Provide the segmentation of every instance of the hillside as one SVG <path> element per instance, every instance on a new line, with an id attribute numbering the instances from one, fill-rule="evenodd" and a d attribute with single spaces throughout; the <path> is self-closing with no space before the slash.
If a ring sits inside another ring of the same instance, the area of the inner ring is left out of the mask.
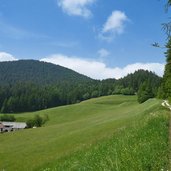
<path id="1" fill-rule="evenodd" d="M 92 98 L 109 95 L 117 94 L 132 95 L 136 94 L 141 86 L 145 83 L 148 85 L 148 89 L 151 93 L 150 97 L 143 98 L 142 102 L 157 95 L 157 91 L 160 84 L 161 78 L 153 73 L 148 71 L 140 70 L 123 78 L 118 80 L 114 79 L 98 80 L 94 80 L 71 70 L 60 66 L 48 63 L 38 61 L 30 60 L 19 60 L 21 61 L 5 62 L 0 62 L 0 113 L 12 113 L 34 111 L 58 106 L 76 103 L 85 100 Z"/>
<path id="2" fill-rule="evenodd" d="M 86 81 L 90 81 L 91 79 L 72 70 L 65 68 L 61 66 L 52 64 L 50 63 L 42 62 L 34 60 L 18 60 L 20 61 L 0 62 L 0 85 L 13 84 L 17 83 L 18 82 L 31 82 L 37 84 L 53 84 L 61 81 L 80 82 Z"/>
<path id="3" fill-rule="evenodd" d="M 74 83 L 74 82 L 78 83 L 82 82 L 93 81 L 92 79 L 88 77 L 78 73 L 70 69 L 57 65 L 51 63 L 43 62 L 35 60 L 17 60 L 19 61 L 0 62 L 0 86 L 8 84 L 13 85 L 19 82 L 23 83 L 24 82 L 30 82 L 36 84 L 42 85 L 43 84 L 47 85 L 48 84 L 55 84 L 59 82 L 70 82 Z M 125 88 L 126 87 L 132 87 L 134 90 L 138 91 L 137 89 L 140 85 L 143 82 L 149 79 L 153 82 L 157 82 L 158 83 L 160 79 L 156 74 L 148 71 L 143 70 L 139 70 L 132 74 L 129 74 L 123 78 L 117 80 L 115 79 L 107 79 L 102 81 L 102 83 L 110 84 L 111 83 L 115 83 L 119 84 Z M 94 81 L 95 82 L 99 82 L 95 80 Z"/>
<path id="4" fill-rule="evenodd" d="M 120 169 L 118 170 L 148 170 L 149 166 L 153 170 L 161 170 L 161 168 L 167 171 L 168 157 L 168 112 L 160 107 L 161 105 L 161 100 L 152 99 L 142 104 L 138 104 L 135 96 L 109 96 L 89 100 L 77 104 L 44 110 L 37 112 L 15 115 L 18 121 L 23 121 L 33 117 L 37 114 L 41 116 L 47 115 L 49 116 L 49 120 L 43 127 L 35 129 L 29 129 L 21 131 L 3 134 L 0 134 L 0 154 L 1 158 L 0 163 L 0 170 L 16 171 L 30 170 L 28 171 L 57 170 L 90 170 L 94 171 L 99 170 L 104 170 L 108 167 L 108 170 L 115 170 L 117 165 Z"/>

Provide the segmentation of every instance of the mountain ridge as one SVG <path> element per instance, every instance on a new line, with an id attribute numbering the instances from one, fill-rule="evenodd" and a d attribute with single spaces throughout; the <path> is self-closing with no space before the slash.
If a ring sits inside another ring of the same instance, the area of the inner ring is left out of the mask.
<path id="1" fill-rule="evenodd" d="M 50 84 L 55 83 L 61 81 L 75 81 L 80 82 L 87 81 L 91 81 L 92 79 L 82 74 L 80 74 L 72 70 L 59 65 L 57 65 L 50 63 L 45 62 L 36 60 L 17 60 L 19 61 L 14 61 L 0 62 L 0 84 L 12 84 L 18 82 L 18 81 L 23 82 L 33 82 L 39 84 Z"/>
<path id="2" fill-rule="evenodd" d="M 18 60 L 20 61 L 6 62 L 0 62 L 0 111 L 3 113 L 12 113 L 34 111 L 75 103 L 92 98 L 109 95 L 119 94 L 128 95 L 142 94 L 143 96 L 146 95 L 146 91 L 151 92 L 150 97 L 146 97 L 145 100 L 149 98 L 157 96 L 157 91 L 160 84 L 161 78 L 151 72 L 142 70 L 137 71 L 133 74 L 129 74 L 125 77 L 118 80 L 114 79 L 98 80 L 94 80 L 88 77 L 66 68 L 56 65 L 49 63 L 32 60 Z M 141 92 L 139 92 L 140 86 L 141 88 Z"/>

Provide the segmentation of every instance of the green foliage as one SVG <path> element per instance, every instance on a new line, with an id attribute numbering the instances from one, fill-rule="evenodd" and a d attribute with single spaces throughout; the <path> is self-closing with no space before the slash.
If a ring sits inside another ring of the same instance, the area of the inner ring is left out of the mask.
<path id="1" fill-rule="evenodd" d="M 132 74 L 127 74 L 129 75 L 125 77 L 119 80 L 118 80 L 123 87 L 124 88 L 128 88 L 128 87 L 133 89 L 135 93 L 136 92 L 137 93 L 141 85 L 145 82 L 150 82 L 152 88 L 156 95 L 157 91 L 158 87 L 159 87 L 161 82 L 161 78 L 156 75 L 152 72 L 141 70 L 139 70 L 137 71 L 136 72 Z"/>
<path id="2" fill-rule="evenodd" d="M 115 87 L 115 88 L 112 94 L 122 94 L 122 92 L 123 86 L 118 85 L 116 86 Z"/>
<path id="3" fill-rule="evenodd" d="M 168 2 L 171 6 L 171 0 L 168 0 Z"/>
<path id="4" fill-rule="evenodd" d="M 34 122 L 35 120 L 35 126 L 37 127 L 41 127 L 43 123 L 43 119 L 38 115 L 35 115 Z"/>
<path id="5" fill-rule="evenodd" d="M 49 122 L 49 117 L 46 113 L 43 118 L 43 122 L 41 123 L 45 124 L 48 120 Z"/>
<path id="6" fill-rule="evenodd" d="M 30 119 L 26 121 L 27 128 L 33 128 L 35 126 L 35 122 L 34 119 Z"/>
<path id="7" fill-rule="evenodd" d="M 0 121 L 5 121 L 14 122 L 16 119 L 13 115 L 9 115 L 5 114 L 1 116 L 0 117 Z"/>
<path id="8" fill-rule="evenodd" d="M 141 103 L 142 103 L 149 99 L 154 97 L 154 95 L 152 89 L 152 88 L 149 82 L 144 82 L 140 87 L 140 88 L 137 94 L 138 96 L 138 102 Z"/>
<path id="9" fill-rule="evenodd" d="M 44 115 L 44 117 L 42 117 L 36 114 L 33 119 L 28 119 L 26 123 L 27 124 L 27 128 L 33 128 L 35 126 L 36 127 L 40 127 L 44 124 L 49 120 L 49 118 L 47 114 Z"/>
<path id="10" fill-rule="evenodd" d="M 125 95 L 134 95 L 135 94 L 133 89 L 128 87 L 129 88 L 125 88 L 121 90 L 122 94 Z"/>
<path id="11" fill-rule="evenodd" d="M 90 98 L 90 94 L 88 92 L 83 95 L 83 99 L 86 100 Z"/>
<path id="12" fill-rule="evenodd" d="M 97 97 L 99 96 L 99 92 L 96 90 L 92 92 L 91 97 L 94 97 L 92 98 Z"/>
<path id="13" fill-rule="evenodd" d="M 166 55 L 166 62 L 167 62 L 165 66 L 165 70 L 164 75 L 162 81 L 162 82 L 159 93 L 159 97 L 166 99 L 170 98 L 171 96 L 171 38 L 170 38 L 167 45 L 167 52 L 165 53 Z"/>
<path id="14" fill-rule="evenodd" d="M 171 97 L 168 98 L 170 105 L 171 103 Z"/>

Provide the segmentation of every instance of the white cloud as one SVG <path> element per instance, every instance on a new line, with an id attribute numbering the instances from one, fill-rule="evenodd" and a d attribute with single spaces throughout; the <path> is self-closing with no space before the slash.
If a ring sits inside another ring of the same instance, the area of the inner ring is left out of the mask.
<path id="1" fill-rule="evenodd" d="M 14 56 L 8 53 L 4 52 L 0 52 L 0 62 L 5 61 L 12 61 L 17 60 Z"/>
<path id="2" fill-rule="evenodd" d="M 71 57 L 60 54 L 55 54 L 42 59 L 40 60 L 42 61 L 49 62 L 63 66 L 71 69 L 75 71 L 88 76 L 95 79 L 102 79 L 111 78 L 115 78 L 117 79 L 125 76 L 130 73 L 132 73 L 139 69 L 142 69 L 152 71 L 159 75 L 160 76 L 162 76 L 164 71 L 164 64 L 156 63 L 137 63 L 128 65 L 122 68 L 118 67 L 113 68 L 111 67 L 107 67 L 105 63 L 102 62 L 89 60 L 76 57 Z"/>
<path id="3" fill-rule="evenodd" d="M 107 50 L 103 48 L 99 50 L 98 53 L 101 58 L 106 57 L 110 55 L 110 52 Z"/>
<path id="4" fill-rule="evenodd" d="M 118 34 L 122 34 L 124 31 L 124 24 L 126 20 L 127 22 L 128 18 L 124 12 L 116 10 L 112 12 L 111 16 L 109 16 L 106 22 L 103 27 L 101 32 L 99 36 L 101 36 L 99 37 L 105 40 L 111 41 L 117 33 Z"/>
<path id="5" fill-rule="evenodd" d="M 65 12 L 69 15 L 81 16 L 86 18 L 91 16 L 92 14 L 90 10 L 89 11 L 88 6 L 95 2 L 95 0 L 57 0 L 58 4 L 58 6 L 62 8 L 64 12 Z"/>

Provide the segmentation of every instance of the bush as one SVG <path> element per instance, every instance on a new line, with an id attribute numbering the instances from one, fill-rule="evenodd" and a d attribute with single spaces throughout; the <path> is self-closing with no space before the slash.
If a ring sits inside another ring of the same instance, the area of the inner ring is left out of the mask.
<path id="1" fill-rule="evenodd" d="M 137 94 L 138 96 L 138 102 L 141 103 L 142 103 L 148 100 L 149 99 L 154 97 L 154 94 L 153 94 L 151 86 L 146 82 L 144 82 L 140 87 Z"/>
<path id="2" fill-rule="evenodd" d="M 37 127 L 41 127 L 43 123 L 43 119 L 38 115 L 35 115 L 34 120 L 35 126 Z"/>
<path id="3" fill-rule="evenodd" d="M 45 118 L 43 118 L 38 115 L 34 115 L 36 116 L 32 119 L 27 120 L 26 125 L 27 123 L 27 128 L 33 128 L 34 126 L 39 127 L 40 127 L 44 124 L 47 123 L 45 122 L 49 120 L 49 118 L 47 114 L 43 117 Z"/>
<path id="4" fill-rule="evenodd" d="M 128 87 L 129 88 L 125 88 L 121 90 L 121 93 L 124 95 L 134 95 L 135 94 L 133 89 Z"/>
<path id="5" fill-rule="evenodd" d="M 27 119 L 26 125 L 27 123 L 27 128 L 33 128 L 35 126 L 35 122 L 34 119 L 29 119 L 28 121 Z"/>
<path id="6" fill-rule="evenodd" d="M 45 124 L 49 119 L 49 117 L 46 113 L 43 119 L 43 124 Z"/>
<path id="7" fill-rule="evenodd" d="M 170 105 L 171 103 L 171 97 L 168 98 Z"/>
<path id="8" fill-rule="evenodd" d="M 9 115 L 5 114 L 1 116 L 0 117 L 0 121 L 14 122 L 16 119 L 13 115 Z"/>

